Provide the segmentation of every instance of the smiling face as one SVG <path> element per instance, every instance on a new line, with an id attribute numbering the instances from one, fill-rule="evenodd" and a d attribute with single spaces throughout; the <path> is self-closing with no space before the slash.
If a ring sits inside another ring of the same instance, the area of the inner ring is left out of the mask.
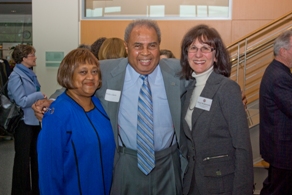
<path id="1" fill-rule="evenodd" d="M 128 54 L 128 59 L 129 63 L 135 70 L 137 72 L 140 74 L 145 75 L 152 73 L 158 64 L 160 59 L 160 53 L 159 42 L 157 34 L 154 29 L 155 28 L 150 28 L 146 26 L 138 26 L 134 27 L 130 34 L 130 36 L 129 41 L 125 44 L 126 50 Z"/>
<path id="2" fill-rule="evenodd" d="M 81 64 L 75 69 L 72 80 L 74 88 L 72 89 L 68 89 L 69 91 L 78 96 L 82 96 L 89 97 L 93 95 L 99 86 L 99 80 L 98 71 L 99 71 L 97 66 L 93 64 L 89 64 L 87 63 L 85 64 Z"/>
<path id="3" fill-rule="evenodd" d="M 22 62 L 21 63 L 25 66 L 29 68 L 34 67 L 32 66 L 36 66 L 36 61 L 37 57 L 36 57 L 34 52 L 31 53 L 26 56 L 28 57 L 24 57 Z"/>
<path id="4" fill-rule="evenodd" d="M 208 53 L 203 53 L 200 48 L 204 47 L 205 48 L 209 48 L 211 47 L 207 44 L 202 43 L 197 40 L 199 39 L 195 39 L 190 46 L 190 47 L 194 47 L 198 48 L 197 52 L 194 53 L 188 52 L 188 62 L 193 71 L 197 74 L 203 73 L 204 72 L 208 70 L 217 60 L 215 57 L 215 54 L 216 50 L 214 50 Z"/>

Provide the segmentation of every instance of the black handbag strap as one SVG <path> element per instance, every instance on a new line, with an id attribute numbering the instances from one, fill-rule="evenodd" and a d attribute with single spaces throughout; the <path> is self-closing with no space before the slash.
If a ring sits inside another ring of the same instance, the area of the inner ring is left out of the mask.
<path id="1" fill-rule="evenodd" d="M 7 92 L 8 79 L 5 84 L 3 86 L 0 91 L 0 93 L 6 96 L 8 95 Z"/>
<path id="2" fill-rule="evenodd" d="M 10 99 L 8 95 L 8 91 L 7 87 L 8 85 L 9 79 L 8 79 L 1 89 L 0 92 L 0 94 L 4 95 L 12 102 L 16 102 L 14 100 L 10 100 Z M 21 76 L 18 74 L 19 76 L 20 81 L 21 79 L 21 83 L 23 83 Z"/>

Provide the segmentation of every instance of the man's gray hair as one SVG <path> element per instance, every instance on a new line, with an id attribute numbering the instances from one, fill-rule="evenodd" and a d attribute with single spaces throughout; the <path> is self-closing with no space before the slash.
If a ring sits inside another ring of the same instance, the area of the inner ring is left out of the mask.
<path id="1" fill-rule="evenodd" d="M 128 42 L 130 38 L 130 34 L 132 31 L 134 27 L 139 26 L 145 26 L 149 28 L 153 28 L 155 30 L 158 37 L 159 45 L 161 41 L 161 32 L 159 27 L 156 21 L 151 20 L 147 19 L 138 19 L 133 21 L 126 27 L 124 37 L 124 41 L 128 43 Z"/>
<path id="2" fill-rule="evenodd" d="M 290 39 L 292 36 L 292 29 L 289 29 L 285 31 L 276 38 L 274 45 L 274 56 L 278 56 L 279 54 L 280 49 L 282 48 L 289 49 L 292 45 L 290 45 Z"/>

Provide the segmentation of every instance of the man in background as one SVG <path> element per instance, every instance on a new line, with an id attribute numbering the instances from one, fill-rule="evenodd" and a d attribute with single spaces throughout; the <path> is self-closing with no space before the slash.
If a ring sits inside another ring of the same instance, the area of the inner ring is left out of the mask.
<path id="1" fill-rule="evenodd" d="M 267 177 L 263 184 L 263 188 L 261 191 L 261 195 L 292 195 L 292 187 L 291 183 L 292 179 L 292 76 L 290 70 L 292 67 L 292 30 L 290 29 L 281 34 L 276 40 L 274 44 L 274 59 L 267 68 L 263 76 L 260 87 L 260 151 L 262 158 L 270 164 Z"/>

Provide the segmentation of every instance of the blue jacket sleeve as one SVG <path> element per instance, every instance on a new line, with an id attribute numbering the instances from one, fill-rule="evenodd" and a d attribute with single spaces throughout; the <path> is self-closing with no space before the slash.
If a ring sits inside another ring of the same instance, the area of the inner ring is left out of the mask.
<path id="1" fill-rule="evenodd" d="M 64 179 L 63 171 L 64 161 L 64 153 L 66 146 L 66 135 L 68 139 L 68 135 L 66 133 L 66 119 L 59 117 L 54 114 L 50 114 L 46 113 L 43 119 L 42 129 L 38 137 L 37 149 L 38 151 L 39 180 L 39 185 L 41 194 L 46 195 L 60 195 L 64 194 L 64 187 L 63 183 Z"/>

